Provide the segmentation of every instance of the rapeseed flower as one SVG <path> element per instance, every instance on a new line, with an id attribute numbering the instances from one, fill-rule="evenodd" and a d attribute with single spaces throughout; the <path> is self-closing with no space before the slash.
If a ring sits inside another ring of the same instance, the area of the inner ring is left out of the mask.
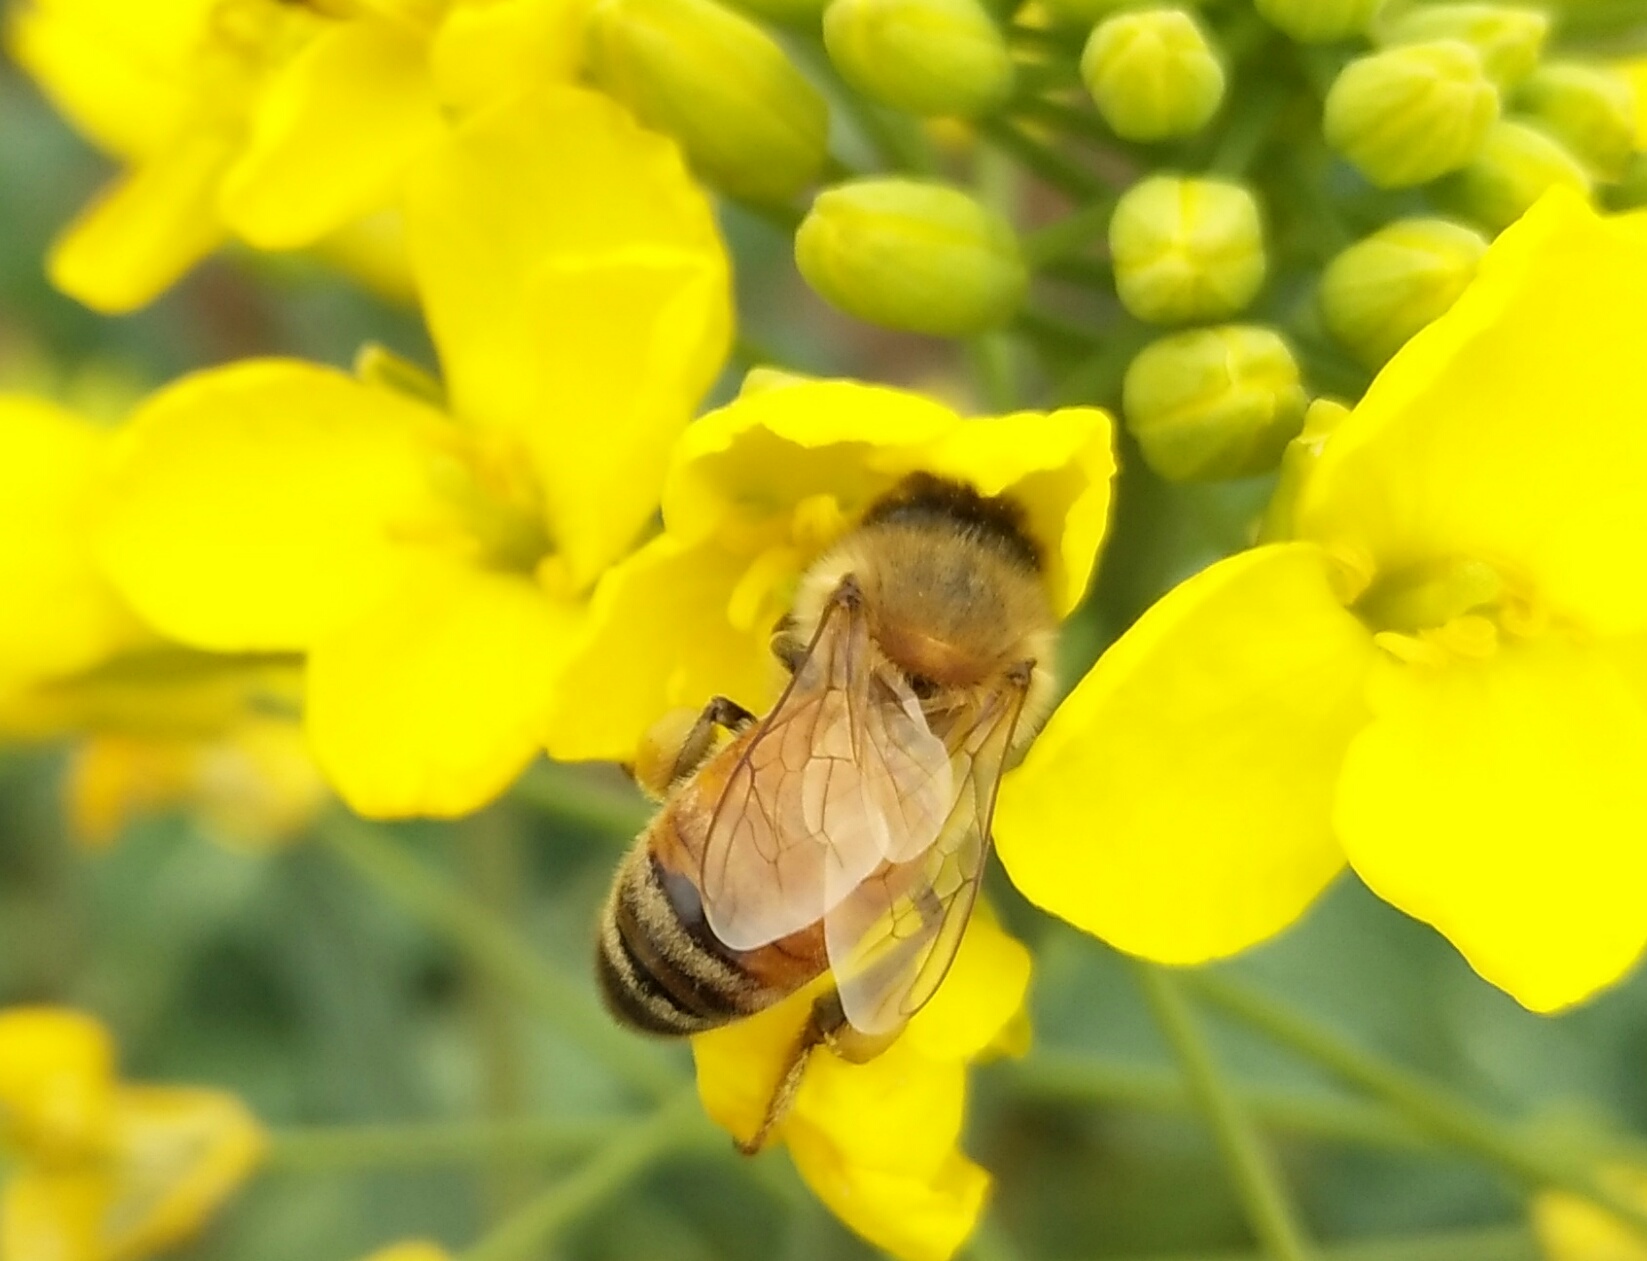
<path id="1" fill-rule="evenodd" d="M 663 486 L 664 532 L 608 571 L 596 589 L 587 626 L 561 687 L 550 726 L 549 751 L 558 758 L 630 760 L 648 727 L 676 706 L 700 707 L 717 693 L 763 713 L 778 696 L 781 671 L 770 650 L 770 636 L 805 568 L 906 474 L 920 470 L 965 481 L 987 494 L 1010 494 L 1024 505 L 1048 563 L 1048 595 L 1060 616 L 1072 611 L 1084 592 L 1106 526 L 1112 464 L 1109 417 L 1090 407 L 968 420 L 920 394 L 850 381 L 807 380 L 763 372 L 751 375 L 739 399 L 693 424 L 677 445 Z"/>
<path id="2" fill-rule="evenodd" d="M 212 835 L 254 842 L 284 838 L 298 832 L 323 802 L 322 786 L 288 706 L 279 703 L 297 677 L 291 664 L 212 657 L 167 646 L 134 615 L 97 566 L 92 538 L 94 520 L 107 480 L 114 431 L 46 400 L 16 394 L 0 397 L 0 580 L 10 596 L 0 607 L 0 739 L 12 742 L 76 741 L 64 787 L 73 834 L 87 843 L 107 844 L 134 815 L 179 805 L 202 817 Z"/>
<path id="3" fill-rule="evenodd" d="M 804 1180 L 838 1217 L 861 1236 L 904 1261 L 946 1261 L 971 1233 L 989 1191 L 990 1176 L 958 1150 L 965 1109 L 967 1064 L 993 1052 L 1023 1050 L 1028 1028 L 1020 1016 L 1031 972 L 1028 952 L 982 909 L 975 915 L 943 985 L 890 1049 L 865 1064 L 851 1064 L 824 1050 L 813 1053 L 789 1113 L 777 1126 L 771 1139 L 784 1143 Z M 816 994 L 815 986 L 758 1015 L 693 1039 L 700 1096 L 711 1117 L 741 1141 L 757 1132 Z"/>
<path id="4" fill-rule="evenodd" d="M 102 1025 L 86 1015 L 60 1008 L 22 1007 L 0 1011 L 0 1151 L 14 1160 L 0 1199 L 0 1256 L 17 1259 L 50 1257 L 57 1261 L 133 1261 L 166 1251 L 194 1234 L 259 1164 L 265 1141 L 263 1129 L 232 1094 L 206 1088 L 128 1085 L 116 1076 L 114 1047 Z"/>
<path id="5" fill-rule="evenodd" d="M 396 203 L 401 179 L 412 160 L 442 133 L 445 114 L 458 115 L 572 75 L 580 55 L 583 0 L 219 0 L 28 0 L 16 9 L 9 31 L 10 50 L 71 122 L 124 168 L 113 184 L 72 223 L 52 249 L 48 267 L 58 287 L 98 310 L 120 313 L 145 304 L 231 235 L 263 250 L 312 246 Z"/>
<path id="6" fill-rule="evenodd" d="M 668 449 L 721 364 L 730 336 L 729 268 L 708 206 L 671 141 L 643 131 L 609 99 L 576 88 L 554 88 L 478 114 L 432 147 L 407 192 L 412 259 L 445 375 L 445 405 L 431 382 L 427 398 L 308 363 L 268 360 L 201 372 L 159 392 L 129 421 L 105 505 L 99 554 L 117 586 L 144 618 L 174 640 L 206 651 L 307 654 L 306 724 L 318 760 L 345 800 L 366 815 L 465 814 L 499 793 L 540 748 L 551 694 L 581 621 L 586 590 L 603 569 L 632 546 L 654 511 Z"/>
<path id="7" fill-rule="evenodd" d="M 1332 429 L 1300 491 L 1290 539 L 1220 561 L 1167 595 L 1111 648 L 1054 715 L 998 805 L 997 844 L 1006 869 L 1029 898 L 1127 951 L 1167 962 L 1192 963 L 1230 954 L 1291 924 L 1347 861 L 1377 894 L 1446 934 L 1481 975 L 1540 1012 L 1575 1003 L 1621 976 L 1647 942 L 1647 602 L 1641 557 L 1647 553 L 1647 386 L 1638 352 L 1647 331 L 1647 215 L 1600 218 L 1577 195 L 1555 192 L 1497 241 L 1459 302 L 1395 354 L 1353 413 Z"/>

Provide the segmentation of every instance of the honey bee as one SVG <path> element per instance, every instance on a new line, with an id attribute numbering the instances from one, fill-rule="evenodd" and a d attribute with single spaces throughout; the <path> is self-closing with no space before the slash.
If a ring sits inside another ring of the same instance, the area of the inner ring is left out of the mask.
<path id="1" fill-rule="evenodd" d="M 861 521 L 806 571 L 772 648 L 791 676 L 780 698 L 763 719 L 720 696 L 637 764 L 637 778 L 664 803 L 623 862 L 604 911 L 596 967 L 608 1006 L 618 1021 L 666 1037 L 697 1034 L 763 1010 L 829 972 L 832 986 L 815 1001 L 758 1133 L 741 1147 L 756 1151 L 787 1107 L 811 1053 L 821 1045 L 856 1063 L 882 1052 L 939 987 L 961 941 L 990 848 L 990 819 L 1001 773 L 1046 716 L 1054 696 L 1050 665 L 1057 625 L 1044 588 L 1041 556 L 1017 503 L 919 473 L 873 504 Z"/>

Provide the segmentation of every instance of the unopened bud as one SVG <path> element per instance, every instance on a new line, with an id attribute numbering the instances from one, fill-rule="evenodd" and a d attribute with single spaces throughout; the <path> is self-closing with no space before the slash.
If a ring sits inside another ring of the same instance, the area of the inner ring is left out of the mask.
<path id="1" fill-rule="evenodd" d="M 1021 303 L 1029 279 L 1013 229 L 1005 219 L 957 188 L 938 183 L 896 178 L 870 178 L 841 184 L 821 192 L 795 235 L 796 266 L 811 287 L 833 305 L 858 318 L 881 326 L 942 336 L 965 336 L 995 328 L 1011 318 Z"/>
<path id="2" fill-rule="evenodd" d="M 1226 86 L 1222 62 L 1193 16 L 1183 8 L 1153 8 L 1120 13 L 1101 22 L 1088 38 L 1080 63 L 1081 75 L 1100 113 L 1118 136 L 1135 141 L 1155 141 L 1192 134 L 1206 124 L 1218 110 Z"/>
<path id="3" fill-rule="evenodd" d="M 1447 311 L 1475 274 L 1488 243 L 1480 234 L 1448 220 L 1424 218 L 1396 221 L 1341 252 L 1324 270 L 1320 288 L 1320 305 L 1323 319 L 1334 337 L 1368 367 L 1379 368 L 1418 331 Z"/>
<path id="4" fill-rule="evenodd" d="M 1395 48 L 1356 59 L 1345 67 L 1330 88 L 1325 105 L 1324 130 L 1328 143 L 1348 157 L 1371 182 L 1387 189 L 1422 184 L 1468 163 L 1480 150 L 1501 109 L 1497 90 L 1484 71 L 1480 57 L 1470 46 L 1454 40 Z"/>
<path id="5" fill-rule="evenodd" d="M 1535 126 L 1505 119 L 1494 126 L 1480 155 L 1453 178 L 1447 191 L 1452 202 L 1468 216 L 1496 233 L 1511 225 L 1551 187 L 1567 186 L 1589 196 L 1591 181 L 1582 164 L 1556 140 Z"/>
<path id="6" fill-rule="evenodd" d="M 1011 95 L 1014 65 L 1000 29 L 979 0 L 832 0 L 824 16 L 823 35 L 830 57 L 845 79 L 863 92 L 892 107 L 919 116 L 977 116 L 992 110 Z"/>
<path id="7" fill-rule="evenodd" d="M 1360 34 L 1369 24 L 1385 0 L 1256 0 L 1256 9 L 1265 19 L 1295 41 L 1306 43 L 1322 43 L 1343 40 Z"/>
<path id="8" fill-rule="evenodd" d="M 1275 467 L 1288 441 L 1298 433 L 1308 404 L 1296 363 L 1286 343 L 1272 329 L 1232 325 L 1175 334 L 1147 346 L 1130 364 L 1123 385 L 1123 404 L 1127 426 L 1140 445 L 1147 464 L 1162 477 L 1176 481 L 1211 480 L 1252 475 Z"/>
<path id="9" fill-rule="evenodd" d="M 600 85 L 634 111 L 643 123 L 677 137 L 700 174 L 730 194 L 760 201 L 786 201 L 815 180 L 824 162 L 828 120 L 825 100 L 789 61 L 781 48 L 752 21 L 712 0 L 598 0 L 590 14 L 586 37 L 590 70 Z"/>
<path id="10" fill-rule="evenodd" d="M 1226 318 L 1246 308 L 1262 286 L 1267 266 L 1259 211 L 1253 196 L 1243 185 L 1216 179 L 1154 176 L 1134 186 L 1119 199 L 1108 230 L 1117 293 L 1126 309 L 1140 319 L 1161 324 Z"/>
<path id="11" fill-rule="evenodd" d="M 1622 176 L 1636 147 L 1636 96 L 1629 80 L 1607 69 L 1570 62 L 1558 62 L 1540 66 L 1520 86 L 1516 104 L 1535 119 L 1541 128 L 1563 143 L 1593 170 L 1598 178 L 1612 181 Z"/>
<path id="12" fill-rule="evenodd" d="M 1486 74 L 1501 86 L 1511 85 L 1525 77 L 1537 64 L 1550 28 L 1549 15 L 1537 8 L 1490 4 L 1458 3 L 1421 5 L 1405 9 L 1377 29 L 1378 42 L 1385 46 L 1425 43 L 1441 40 L 1458 40 L 1469 44 L 1479 52 Z"/>
<path id="13" fill-rule="evenodd" d="M 816 23 L 827 4 L 827 0 L 735 0 L 735 7 L 754 16 L 786 24 Z"/>

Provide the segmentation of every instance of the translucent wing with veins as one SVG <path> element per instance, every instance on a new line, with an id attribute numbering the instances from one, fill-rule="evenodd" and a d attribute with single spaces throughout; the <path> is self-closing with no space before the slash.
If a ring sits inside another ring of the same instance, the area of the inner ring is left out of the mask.
<path id="1" fill-rule="evenodd" d="M 1010 684 L 989 696 L 978 713 L 955 724 L 948 749 L 955 789 L 944 824 L 930 848 L 905 862 L 893 862 L 875 872 L 829 911 L 825 919 L 826 946 L 843 1012 L 854 1029 L 873 1035 L 894 1033 L 929 1000 L 946 975 L 964 933 L 990 847 L 989 829 L 995 797 L 1023 700 L 1024 688 Z"/>
<path id="2" fill-rule="evenodd" d="M 870 640 L 866 615 L 848 579 L 827 608 L 805 658 L 782 697 L 744 749 L 715 808 L 704 845 L 701 887 L 709 926 L 723 943 L 736 950 L 756 949 L 821 921 L 882 868 L 920 861 L 947 825 L 956 793 L 948 748 L 933 732 L 902 675 L 881 661 Z"/>

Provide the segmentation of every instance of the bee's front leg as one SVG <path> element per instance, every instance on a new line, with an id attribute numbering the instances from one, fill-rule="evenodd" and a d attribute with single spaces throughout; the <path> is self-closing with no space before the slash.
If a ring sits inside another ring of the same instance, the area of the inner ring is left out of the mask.
<path id="1" fill-rule="evenodd" d="M 698 713 L 685 709 L 671 711 L 652 725 L 642 739 L 632 770 L 636 782 L 650 797 L 662 801 L 674 786 L 697 770 L 713 751 L 721 730 L 737 736 L 755 721 L 755 715 L 727 697 L 716 696 Z"/>

